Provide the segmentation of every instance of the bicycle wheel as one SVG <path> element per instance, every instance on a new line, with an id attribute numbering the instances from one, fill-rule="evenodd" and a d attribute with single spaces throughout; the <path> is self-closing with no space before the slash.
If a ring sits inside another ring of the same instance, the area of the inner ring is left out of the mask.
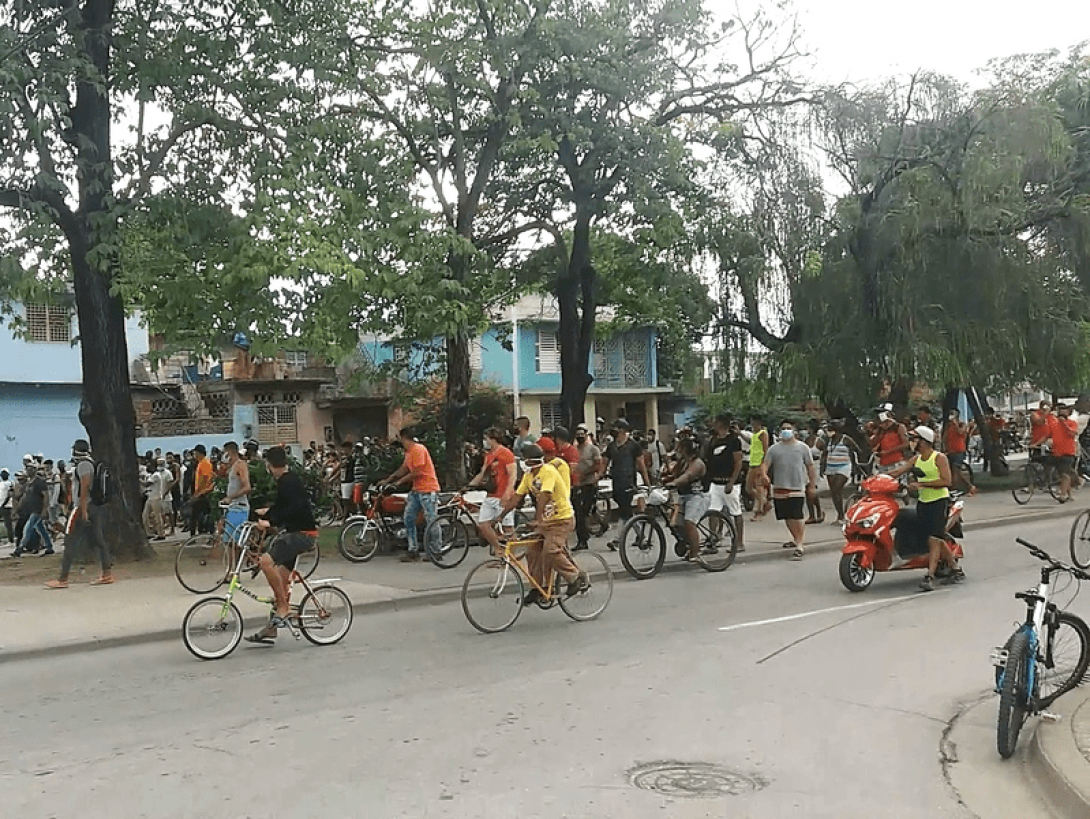
<path id="1" fill-rule="evenodd" d="M 708 572 L 721 572 L 733 565 L 738 549 L 738 538 L 733 522 L 730 518 L 715 510 L 708 510 L 697 523 L 701 546 L 698 556 L 698 562 Z"/>
<path id="2" fill-rule="evenodd" d="M 1057 612 L 1054 619 L 1046 626 L 1047 641 L 1044 647 L 1042 661 L 1037 664 L 1037 707 L 1044 708 L 1084 681 L 1090 661 L 1090 627 L 1078 616 L 1065 612 Z"/>
<path id="3" fill-rule="evenodd" d="M 309 578 L 314 573 L 320 561 L 320 553 L 318 543 L 316 539 L 312 549 L 297 556 L 295 569 L 303 578 Z"/>
<path id="4" fill-rule="evenodd" d="M 424 531 L 424 541 L 426 554 L 435 565 L 443 569 L 454 568 L 463 562 L 468 553 L 470 535 L 465 523 L 461 519 L 444 516 L 438 516 Z"/>
<path id="5" fill-rule="evenodd" d="M 1048 467 L 1045 472 L 1045 479 L 1047 482 L 1047 487 L 1050 494 L 1055 500 L 1059 501 L 1062 496 L 1060 490 L 1060 480 L 1061 478 L 1059 470 L 1053 467 Z"/>
<path id="6" fill-rule="evenodd" d="M 1014 500 L 1021 505 L 1025 505 L 1032 497 L 1037 484 L 1037 465 L 1033 463 L 1027 463 L 1023 469 L 1023 476 L 1020 484 L 1011 490 Z"/>
<path id="7" fill-rule="evenodd" d="M 566 596 L 563 589 L 557 590 L 559 594 L 558 601 L 563 611 L 572 619 L 578 621 L 587 621 L 598 617 L 608 605 L 612 597 L 614 581 L 612 573 L 606 560 L 596 552 L 584 550 L 569 555 L 580 571 L 585 573 L 591 582 L 587 589 L 571 596 Z M 558 577 L 555 582 L 563 583 Z"/>
<path id="8" fill-rule="evenodd" d="M 1075 517 L 1070 533 L 1069 544 L 1071 559 L 1074 565 L 1085 570 L 1090 568 L 1090 510 L 1085 510 Z"/>
<path id="9" fill-rule="evenodd" d="M 192 606 L 183 619 L 182 630 L 183 641 L 187 649 L 195 656 L 204 660 L 219 659 L 228 655 L 238 646 L 242 638 L 243 624 L 242 616 L 236 605 L 225 597 L 205 598 Z"/>
<path id="10" fill-rule="evenodd" d="M 463 584 L 461 595 L 462 608 L 470 624 L 483 633 L 495 633 L 503 631 L 512 626 L 522 612 L 525 593 L 524 583 L 518 570 L 505 560 L 491 559 L 480 564 L 470 571 Z"/>
<path id="11" fill-rule="evenodd" d="M 180 548 L 176 556 L 175 573 L 178 580 L 187 590 L 197 594 L 209 594 L 219 587 L 226 579 L 229 569 L 229 554 L 223 543 L 214 535 L 198 535 L 186 541 Z"/>
<path id="12" fill-rule="evenodd" d="M 1020 731 L 1025 721 L 1029 706 L 1029 693 L 1027 689 L 1028 673 L 1028 664 L 1034 660 L 1030 656 L 1028 635 L 1020 630 L 1008 641 L 1007 658 L 1002 676 L 997 727 L 997 749 L 1004 759 L 1010 758 L 1014 753 Z"/>
<path id="13" fill-rule="evenodd" d="M 609 528 L 610 524 L 611 510 L 609 498 L 598 498 L 590 509 L 587 519 L 588 525 L 588 530 L 591 536 L 599 537 L 605 535 Z"/>
<path id="14" fill-rule="evenodd" d="M 340 552 L 345 559 L 354 563 L 361 563 L 369 561 L 377 554 L 381 541 L 381 537 L 377 524 L 367 518 L 351 519 L 342 529 L 338 539 L 338 547 Z"/>
<path id="15" fill-rule="evenodd" d="M 647 515 L 636 515 L 625 522 L 618 540 L 618 547 L 622 563 L 629 574 L 639 580 L 653 578 L 662 567 L 666 554 L 665 536 L 661 528 L 655 520 Z"/>
<path id="16" fill-rule="evenodd" d="M 331 645 L 341 640 L 348 633 L 353 621 L 353 611 L 351 601 L 345 592 L 336 586 L 320 586 L 308 593 L 301 601 L 298 618 L 299 628 L 305 638 L 317 645 Z"/>

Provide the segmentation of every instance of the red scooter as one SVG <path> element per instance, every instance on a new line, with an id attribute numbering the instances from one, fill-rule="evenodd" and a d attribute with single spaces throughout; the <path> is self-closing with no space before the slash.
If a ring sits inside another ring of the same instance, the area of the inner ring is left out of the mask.
<path id="1" fill-rule="evenodd" d="M 916 512 L 913 508 L 902 508 L 896 497 L 902 486 L 895 478 L 880 473 L 862 481 L 863 498 L 848 508 L 844 530 L 846 540 L 839 566 L 839 575 L 842 583 L 851 592 L 862 592 L 870 586 L 877 572 L 928 568 L 928 552 L 917 543 Z M 960 561 L 964 552 L 958 540 L 963 536 L 961 523 L 964 504 L 959 493 L 953 493 L 945 528 L 945 537 L 955 557 Z M 946 565 L 941 563 L 935 579 L 943 579 L 951 573 Z"/>

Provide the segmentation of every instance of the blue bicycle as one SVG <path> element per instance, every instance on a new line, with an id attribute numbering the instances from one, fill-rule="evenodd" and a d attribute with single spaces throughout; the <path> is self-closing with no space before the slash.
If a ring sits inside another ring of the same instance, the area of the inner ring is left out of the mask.
<path id="1" fill-rule="evenodd" d="M 1090 580 L 1090 574 L 1057 561 L 1041 549 L 1022 539 L 1016 541 L 1046 564 L 1041 570 L 1039 586 L 1034 590 L 1018 593 L 1014 596 L 1027 604 L 1027 619 L 1008 640 L 1004 647 L 994 651 L 992 657 L 996 669 L 995 680 L 1000 699 L 998 715 L 997 748 L 1003 759 L 1011 758 L 1015 750 L 1019 734 L 1028 715 L 1039 713 L 1061 696 L 1083 682 L 1090 664 L 1090 628 L 1080 617 L 1059 609 L 1051 600 L 1053 592 L 1053 576 L 1067 573 L 1079 581 Z"/>

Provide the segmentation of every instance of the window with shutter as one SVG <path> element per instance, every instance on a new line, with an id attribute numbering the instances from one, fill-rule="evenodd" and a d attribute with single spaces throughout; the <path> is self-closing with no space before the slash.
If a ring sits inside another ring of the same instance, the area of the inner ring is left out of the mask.
<path id="1" fill-rule="evenodd" d="M 34 342 L 57 342 L 66 343 L 71 341 L 71 315 L 68 307 L 38 304 L 26 304 L 25 313 L 27 332 L 27 340 Z"/>
<path id="2" fill-rule="evenodd" d="M 538 330 L 537 335 L 535 364 L 537 373 L 561 373 L 560 358 L 560 350 L 557 336 L 554 331 Z"/>
<path id="3" fill-rule="evenodd" d="M 552 401 L 541 401 L 541 428 L 551 430 L 563 425 L 563 419 L 561 403 L 558 399 Z"/>

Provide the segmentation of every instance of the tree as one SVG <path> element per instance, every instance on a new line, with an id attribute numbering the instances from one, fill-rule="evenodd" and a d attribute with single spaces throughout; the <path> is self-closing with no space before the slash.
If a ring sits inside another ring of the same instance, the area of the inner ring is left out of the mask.
<path id="1" fill-rule="evenodd" d="M 529 76 L 529 88 L 519 112 L 523 126 L 522 147 L 530 172 L 517 175 L 513 191 L 523 190 L 523 211 L 551 234 L 567 258 L 554 290 L 559 303 L 563 414 L 570 423 L 582 421 L 582 406 L 592 379 L 589 359 L 600 295 L 598 276 L 591 253 L 594 225 L 609 223 L 610 229 L 665 249 L 685 241 L 684 202 L 691 196 L 700 165 L 690 149 L 694 143 L 714 141 L 722 125 L 741 113 L 791 105 L 802 99 L 798 87 L 784 74 L 797 55 L 793 25 L 779 26 L 762 14 L 734 18 L 717 27 L 701 0 L 657 0 L 653 2 L 568 0 L 557 3 L 558 14 L 542 37 L 549 54 Z M 562 228 L 570 225 L 571 245 L 562 240 Z M 525 190 L 538 194 L 527 201 Z"/>
<path id="2" fill-rule="evenodd" d="M 224 170 L 231 165 L 231 149 L 264 144 L 261 111 L 280 112 L 292 86 L 289 77 L 270 78 L 268 53 L 286 54 L 279 3 L 265 9 L 249 2 L 172 2 L 168 0 L 122 3 L 111 0 L 60 0 L 54 3 L 18 2 L 4 13 L 7 22 L 0 34 L 0 206 L 8 210 L 14 227 L 1 236 L 8 298 L 73 284 L 82 352 L 83 386 L 80 420 L 88 432 L 96 457 L 107 460 L 121 484 L 121 503 L 108 506 L 106 514 L 114 552 L 121 557 L 143 557 L 151 553 L 140 526 L 133 407 L 130 393 L 124 320 L 126 305 L 114 289 L 122 262 L 122 223 L 165 175 L 184 176 L 193 187 L 203 183 L 206 198 L 226 193 Z M 116 123 L 132 124 L 126 139 L 115 140 Z M 212 131 L 222 137 L 215 154 L 209 151 Z M 135 111 L 135 122 L 128 123 L 127 111 Z"/>

